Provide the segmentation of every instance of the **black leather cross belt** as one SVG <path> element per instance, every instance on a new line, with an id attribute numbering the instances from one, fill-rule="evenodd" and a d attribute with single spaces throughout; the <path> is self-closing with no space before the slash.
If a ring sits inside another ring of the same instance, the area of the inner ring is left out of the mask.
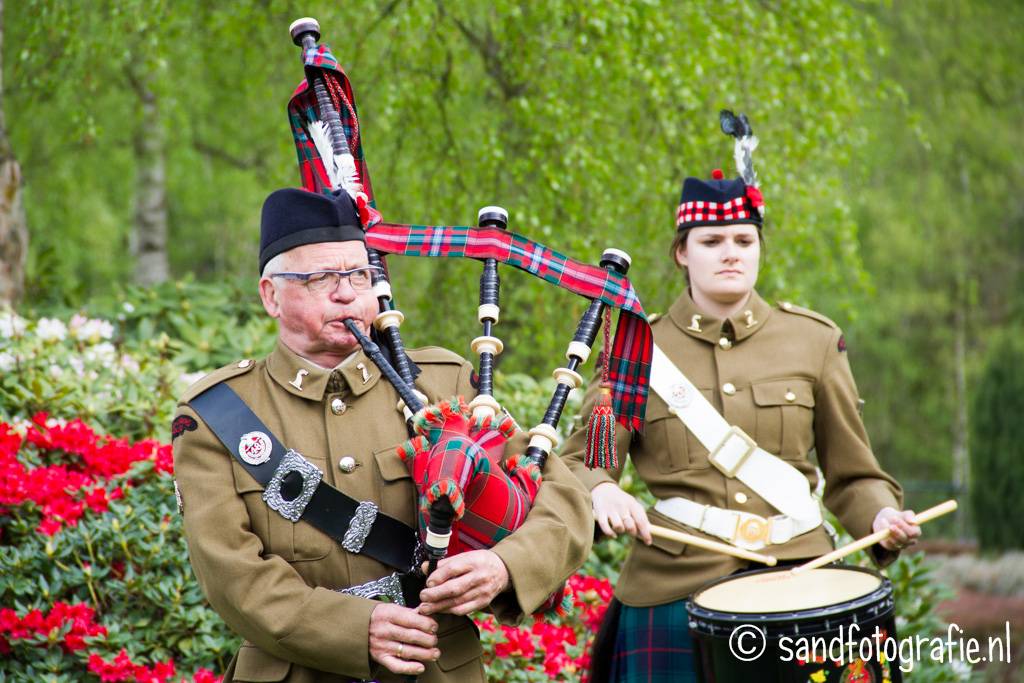
<path id="1" fill-rule="evenodd" d="M 226 383 L 219 383 L 191 400 L 191 406 L 215 434 L 229 452 L 264 489 L 263 498 L 267 505 L 293 523 L 306 522 L 337 541 L 348 551 L 366 555 L 403 572 L 412 567 L 417 540 L 417 531 L 402 522 L 380 512 L 377 505 L 370 501 L 358 501 L 323 481 L 323 472 L 300 454 L 284 446 L 242 399 Z"/>

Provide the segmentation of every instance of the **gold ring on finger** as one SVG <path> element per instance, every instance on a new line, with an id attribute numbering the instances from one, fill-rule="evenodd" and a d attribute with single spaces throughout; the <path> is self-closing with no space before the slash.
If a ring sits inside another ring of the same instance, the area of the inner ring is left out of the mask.
<path id="1" fill-rule="evenodd" d="M 398 646 L 397 650 L 396 655 L 398 658 L 402 658 L 403 654 L 404 647 L 404 643 L 399 643 Z"/>

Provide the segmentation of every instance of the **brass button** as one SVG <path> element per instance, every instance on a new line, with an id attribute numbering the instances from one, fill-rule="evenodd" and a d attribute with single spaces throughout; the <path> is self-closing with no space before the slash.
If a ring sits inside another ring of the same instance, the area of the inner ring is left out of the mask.
<path id="1" fill-rule="evenodd" d="M 784 396 L 785 400 L 789 402 L 791 402 L 795 401 L 796 397 L 795 393 L 791 391 L 787 391 Z"/>
<path id="2" fill-rule="evenodd" d="M 733 344 L 728 338 L 724 336 L 719 339 L 719 345 L 723 350 L 727 350 L 731 349 Z"/>
<path id="3" fill-rule="evenodd" d="M 335 415 L 341 415 L 347 410 L 347 406 L 343 400 L 337 397 L 332 399 L 330 404 L 331 410 Z"/>
<path id="4" fill-rule="evenodd" d="M 350 473 L 354 471 L 357 465 L 355 459 L 351 456 L 346 455 L 342 457 L 339 461 L 339 467 L 343 473 Z"/>
<path id="5" fill-rule="evenodd" d="M 734 496 L 735 501 L 739 504 L 744 504 L 748 501 L 748 497 L 745 493 L 741 492 L 737 492 Z"/>
<path id="6" fill-rule="evenodd" d="M 253 359 L 245 359 L 238 362 L 237 367 L 241 369 L 248 368 L 253 363 Z"/>
<path id="7" fill-rule="evenodd" d="M 733 396 L 736 392 L 736 388 L 731 382 L 726 382 L 722 387 L 723 393 L 729 396 Z"/>

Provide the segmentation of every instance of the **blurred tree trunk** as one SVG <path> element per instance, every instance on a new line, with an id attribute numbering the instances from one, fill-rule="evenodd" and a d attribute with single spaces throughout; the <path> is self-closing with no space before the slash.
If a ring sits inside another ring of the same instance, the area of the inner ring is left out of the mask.
<path id="1" fill-rule="evenodd" d="M 953 481 L 954 495 L 958 497 L 969 495 L 970 487 L 970 469 L 968 395 L 967 380 L 967 312 L 970 308 L 971 304 L 967 283 L 966 266 L 958 255 L 955 260 L 957 273 L 955 285 L 954 324 L 955 402 L 956 409 L 953 438 Z M 970 507 L 966 505 L 964 510 L 957 516 L 957 535 L 962 539 L 966 538 L 970 528 L 969 522 Z M 961 197 L 970 198 L 970 177 L 967 172 L 965 160 L 960 155 L 960 173 Z"/>
<path id="2" fill-rule="evenodd" d="M 167 239 L 168 225 L 165 156 L 166 137 L 160 113 L 158 99 L 151 87 L 149 74 L 136 74 L 130 65 L 127 70 L 128 79 L 137 96 L 141 109 L 140 121 L 134 134 L 134 147 L 136 168 L 135 214 L 133 244 L 136 263 L 134 281 L 141 285 L 151 285 L 166 281 L 169 277 L 169 264 L 167 252 Z"/>
<path id="3" fill-rule="evenodd" d="M 8 140 L 3 103 L 2 69 L 3 23 L 3 0 L 0 0 L 0 304 L 14 304 L 23 293 L 25 268 L 28 246 L 28 232 L 22 201 L 21 170 Z"/>

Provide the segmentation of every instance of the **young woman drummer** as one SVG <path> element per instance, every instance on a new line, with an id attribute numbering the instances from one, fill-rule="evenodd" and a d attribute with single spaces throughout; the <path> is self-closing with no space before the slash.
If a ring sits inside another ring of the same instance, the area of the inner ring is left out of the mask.
<path id="1" fill-rule="evenodd" d="M 638 538 L 625 563 L 595 651 L 594 674 L 615 681 L 696 681 L 685 601 L 692 592 L 712 580 L 753 567 L 744 560 L 651 536 L 651 523 L 776 556 L 782 561 L 816 557 L 833 549 L 811 493 L 819 480 L 808 453 L 814 450 L 825 480 L 823 502 L 855 538 L 889 527 L 893 534 L 871 550 L 880 566 L 888 563 L 920 534 L 910 511 L 902 511 L 902 490 L 881 468 L 872 453 L 858 409 L 859 400 L 841 331 L 828 317 L 786 302 L 771 306 L 755 290 L 762 251 L 762 199 L 749 157 L 756 142 L 745 119 L 723 111 L 723 130 L 735 135 L 741 177 L 728 180 L 717 170 L 709 181 L 690 177 L 684 181 L 671 255 L 684 274 L 679 297 L 664 316 L 653 323 L 654 340 L 665 361 L 653 365 L 651 393 L 643 435 L 617 430 L 618 467 L 590 468 L 585 463 L 586 429 L 574 433 L 563 450 L 563 460 L 591 491 L 596 522 L 607 536 L 627 533 Z M 648 510 L 617 485 L 626 453 L 659 504 Z M 598 382 L 591 384 L 582 413 L 588 416 L 598 397 Z M 701 403 L 718 416 L 701 413 Z M 756 456 L 746 434 L 760 448 Z"/>

